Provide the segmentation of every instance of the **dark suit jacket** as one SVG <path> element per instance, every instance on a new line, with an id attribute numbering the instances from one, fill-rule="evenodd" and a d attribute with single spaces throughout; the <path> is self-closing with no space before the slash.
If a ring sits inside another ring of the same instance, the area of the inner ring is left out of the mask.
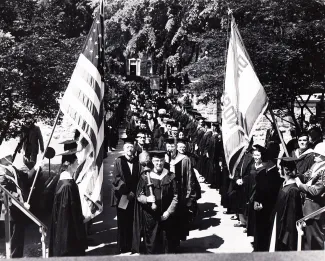
<path id="1" fill-rule="evenodd" d="M 112 187 L 113 187 L 112 192 L 111 202 L 111 206 L 117 206 L 122 195 L 127 195 L 131 192 L 136 193 L 137 185 L 140 175 L 141 170 L 141 166 L 137 158 L 134 158 L 132 162 L 133 162 L 132 173 L 131 172 L 127 160 L 125 156 L 119 156 L 116 160 L 114 165 Z"/>

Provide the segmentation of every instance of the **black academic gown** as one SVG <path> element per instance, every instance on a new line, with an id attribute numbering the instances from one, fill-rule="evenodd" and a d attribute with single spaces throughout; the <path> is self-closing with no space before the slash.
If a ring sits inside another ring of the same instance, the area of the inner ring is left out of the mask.
<path id="1" fill-rule="evenodd" d="M 254 247 L 254 251 L 268 251 L 269 249 L 272 227 L 271 219 L 273 210 L 276 202 L 279 189 L 282 183 L 282 180 L 277 169 L 276 165 L 270 162 L 265 162 L 261 168 L 259 168 L 255 178 L 256 182 L 255 193 L 253 200 L 262 204 L 263 208 L 257 212 L 255 209 L 255 222 Z"/>
<path id="2" fill-rule="evenodd" d="M 126 209 L 119 208 L 118 205 L 122 196 L 123 195 L 127 195 L 131 192 L 136 193 L 137 184 L 139 179 L 140 174 L 141 166 L 136 158 L 133 159 L 132 175 L 129 167 L 128 162 L 125 156 L 121 156 L 116 159 L 113 172 L 114 177 L 112 184 L 112 199 L 111 206 L 116 207 L 117 209 L 117 216 L 118 234 L 117 241 L 118 249 L 119 253 L 131 252 L 132 242 L 133 228 L 134 212 L 134 208 L 135 198 L 129 201 Z"/>
<path id="3" fill-rule="evenodd" d="M 302 203 L 300 193 L 298 188 L 295 183 L 290 183 L 292 184 L 285 185 L 280 189 L 274 211 L 273 225 L 275 221 L 275 231 L 272 233 L 276 233 L 275 240 L 275 251 L 297 251 L 297 245 L 298 235 L 296 227 L 296 221 L 302 218 Z"/>
<path id="4" fill-rule="evenodd" d="M 211 187 L 216 188 L 220 188 L 220 168 L 219 163 L 220 153 L 219 146 L 221 146 L 219 143 L 219 139 L 217 134 L 213 134 L 210 138 L 207 145 L 208 158 L 207 161 L 207 175 L 206 173 L 207 178 L 207 182 L 211 184 Z"/>
<path id="5" fill-rule="evenodd" d="M 53 206 L 52 215 L 49 245 L 49 256 L 81 256 L 85 255 L 85 250 L 87 247 L 87 237 L 84 224 L 80 198 L 78 187 L 73 179 L 63 179 L 58 182 L 56 189 Z"/>
<path id="6" fill-rule="evenodd" d="M 164 168 L 161 179 L 156 178 L 150 174 L 152 185 L 153 193 L 155 197 L 157 206 L 156 210 L 152 210 L 151 203 L 147 203 L 145 198 L 150 195 L 150 192 L 148 184 L 148 179 L 146 174 L 142 174 L 139 180 L 136 194 L 137 200 L 135 211 L 135 220 L 133 230 L 133 241 L 132 252 L 140 253 L 140 236 L 143 235 L 144 241 L 144 254 L 165 254 L 174 252 L 177 245 L 177 236 L 175 236 L 175 221 L 174 214 L 176 210 L 178 199 L 178 193 L 175 175 Z M 171 214 L 168 219 L 164 221 L 161 221 L 161 217 L 166 210 Z"/>
<path id="7" fill-rule="evenodd" d="M 248 184 L 250 181 L 250 177 L 249 177 L 252 165 L 254 162 L 253 158 L 251 153 L 245 153 L 237 167 L 235 173 L 234 180 L 236 184 L 236 195 L 234 205 L 235 212 L 239 214 L 245 214 L 246 207 L 249 200 L 250 186 L 253 184 Z M 243 183 L 242 185 L 238 185 L 236 181 L 240 179 L 242 179 Z"/>
<path id="8" fill-rule="evenodd" d="M 175 173 L 177 183 L 178 193 L 178 205 L 177 210 L 175 216 L 177 220 L 178 224 L 175 228 L 179 230 L 179 240 L 186 240 L 186 238 L 189 234 L 189 229 L 190 225 L 193 220 L 197 210 L 197 204 L 196 200 L 200 197 L 201 193 L 200 187 L 198 182 L 196 182 L 196 177 L 192 165 L 190 158 L 186 155 L 178 154 L 175 159 L 172 159 L 170 163 L 170 170 Z"/>
<path id="9" fill-rule="evenodd" d="M 296 160 L 296 166 L 298 175 L 302 175 L 303 174 L 308 170 L 309 170 L 314 163 L 314 154 L 312 149 L 309 149 L 305 151 L 299 155 L 298 150 L 299 149 L 292 151 L 291 157 L 295 158 Z"/>
<path id="10" fill-rule="evenodd" d="M 197 168 L 200 174 L 203 175 L 208 183 L 212 184 L 210 177 L 208 175 L 208 158 L 207 156 L 208 150 L 210 143 L 210 139 L 212 136 L 212 130 L 211 132 L 210 130 L 205 133 L 204 134 L 200 141 L 198 145 L 199 155 L 199 159 L 197 164 Z"/>

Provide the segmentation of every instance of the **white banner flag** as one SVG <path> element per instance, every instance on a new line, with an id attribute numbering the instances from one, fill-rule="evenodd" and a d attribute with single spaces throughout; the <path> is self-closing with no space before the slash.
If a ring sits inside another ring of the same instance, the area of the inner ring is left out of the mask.
<path id="1" fill-rule="evenodd" d="M 247 53 L 234 20 L 231 25 L 231 36 L 228 49 L 224 94 L 223 99 L 222 126 L 222 131 L 224 150 L 225 156 L 231 178 L 233 176 L 236 168 L 245 151 L 250 139 L 252 138 L 253 132 L 259 119 L 265 111 L 268 105 L 268 100 L 265 91 L 258 78 L 254 70 L 253 66 Z"/>

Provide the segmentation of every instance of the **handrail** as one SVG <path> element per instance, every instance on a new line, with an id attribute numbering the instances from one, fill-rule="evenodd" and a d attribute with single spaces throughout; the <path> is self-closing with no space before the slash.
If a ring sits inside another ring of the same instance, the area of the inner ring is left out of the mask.
<path id="1" fill-rule="evenodd" d="M 298 223 L 298 222 L 300 223 L 308 220 L 314 217 L 319 215 L 324 212 L 325 212 L 325 207 L 321 208 L 309 214 L 295 222 Z"/>
<path id="2" fill-rule="evenodd" d="M 9 197 L 10 199 L 12 204 L 14 205 L 37 225 L 39 226 L 41 235 L 42 249 L 42 255 L 43 259 L 48 257 L 47 253 L 47 249 L 45 243 L 45 239 L 47 230 L 47 226 L 44 224 L 33 214 L 20 202 L 7 190 L 4 186 L 0 185 L 0 191 L 3 191 L 4 201 L 4 203 L 6 207 L 6 214 L 5 218 L 6 223 L 6 256 L 7 258 L 11 258 L 10 237 L 10 227 L 7 227 L 7 226 L 11 225 L 9 223 L 10 210 L 9 205 Z"/>
<path id="3" fill-rule="evenodd" d="M 309 214 L 302 218 L 297 221 L 296 222 L 296 226 L 298 233 L 297 251 L 301 251 L 302 239 L 303 234 L 304 236 L 303 227 L 307 226 L 306 225 L 306 221 L 315 217 L 325 212 L 325 207 L 323 207 Z"/>

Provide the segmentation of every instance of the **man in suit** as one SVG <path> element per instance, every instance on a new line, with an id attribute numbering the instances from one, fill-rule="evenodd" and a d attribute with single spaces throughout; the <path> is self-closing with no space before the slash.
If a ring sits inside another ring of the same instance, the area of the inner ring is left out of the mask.
<path id="1" fill-rule="evenodd" d="M 116 159 L 114 166 L 112 188 L 112 199 L 111 206 L 117 208 L 117 221 L 118 229 L 117 244 L 119 253 L 124 253 L 131 252 L 133 233 L 134 208 L 135 200 L 135 195 L 140 174 L 141 165 L 139 163 L 138 158 L 134 156 L 134 140 L 130 138 L 124 138 L 124 143 L 123 150 L 124 154 Z"/>
<path id="2" fill-rule="evenodd" d="M 140 129 L 137 134 L 136 139 L 136 144 L 134 146 L 134 154 L 137 158 L 138 157 L 140 153 L 144 150 L 145 143 L 146 141 L 146 137 L 147 131 L 143 129 Z"/>
<path id="3" fill-rule="evenodd" d="M 153 118 L 153 111 L 149 110 L 147 112 L 147 127 L 150 132 L 153 133 L 157 124 L 157 120 Z"/>

